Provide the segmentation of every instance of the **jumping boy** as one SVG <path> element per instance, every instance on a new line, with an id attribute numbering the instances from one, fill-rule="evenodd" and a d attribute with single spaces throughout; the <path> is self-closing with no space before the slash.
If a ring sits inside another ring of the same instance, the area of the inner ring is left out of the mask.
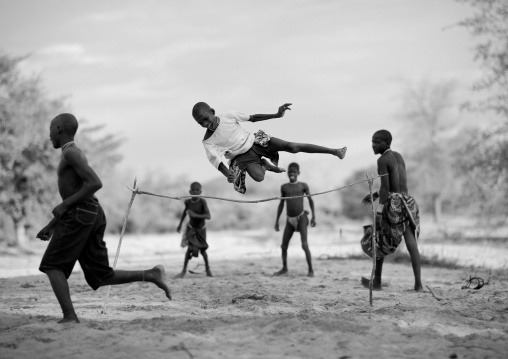
<path id="1" fill-rule="evenodd" d="M 198 102 L 193 106 L 192 115 L 198 124 L 207 129 L 202 142 L 209 160 L 234 186 L 235 190 L 243 194 L 246 190 L 245 183 L 245 172 L 257 182 L 263 182 L 266 170 L 277 173 L 285 172 L 285 170 L 278 167 L 279 151 L 294 153 L 302 152 L 331 154 L 343 159 L 346 153 L 347 147 L 335 149 L 309 144 L 289 142 L 270 136 L 261 130 L 255 133 L 249 133 L 241 127 L 240 122 L 255 122 L 284 117 L 285 110 L 290 110 L 290 102 L 280 106 L 276 114 L 263 114 L 249 115 L 239 112 L 228 112 L 217 116 L 214 109 L 204 102 Z M 229 168 L 223 163 L 223 158 L 225 158 Z M 262 157 L 268 158 L 271 163 Z"/>
<path id="2" fill-rule="evenodd" d="M 381 177 L 381 186 L 379 192 L 373 193 L 373 200 L 379 199 L 376 216 L 376 225 L 380 232 L 377 240 L 384 241 L 381 245 L 386 248 L 395 244 L 395 248 L 400 242 L 403 236 L 410 256 L 415 279 L 414 291 L 423 291 L 421 280 L 421 270 L 420 257 L 417 242 L 420 228 L 419 211 L 418 206 L 413 197 L 408 194 L 407 180 L 405 163 L 400 153 L 391 150 L 392 135 L 387 130 L 379 130 L 372 136 L 372 147 L 375 154 L 382 154 L 377 162 L 378 174 L 389 174 Z M 384 257 L 377 257 L 376 262 L 375 278 L 373 282 L 373 288 L 381 291 L 381 279 Z M 361 282 L 364 287 L 369 288 L 369 279 L 362 277 Z M 370 195 L 366 195 L 361 203 L 370 204 Z"/>
<path id="3" fill-rule="evenodd" d="M 303 197 L 288 200 L 281 199 L 277 212 L 275 226 L 275 230 L 279 232 L 279 219 L 284 207 L 285 200 L 287 203 L 287 220 L 283 235 L 282 246 L 281 244 L 283 269 L 273 274 L 276 276 L 287 274 L 288 270 L 287 265 L 287 249 L 294 232 L 300 232 L 302 247 L 305 253 L 308 266 L 308 276 L 313 278 L 314 274 L 311 259 L 311 255 L 307 241 L 307 228 L 309 223 L 308 216 L 308 211 L 304 210 L 304 204 Z M 310 194 L 309 186 L 305 183 L 296 181 L 300 175 L 298 163 L 290 163 L 288 169 L 289 183 L 281 185 L 281 197 L 290 197 L 306 195 Z M 309 196 L 308 199 L 312 214 L 311 221 L 311 227 L 316 226 L 315 218 L 314 203 L 312 197 Z"/>
<path id="4" fill-rule="evenodd" d="M 60 114 L 51 121 L 50 128 L 50 139 L 55 149 L 62 148 L 61 158 L 57 169 L 58 187 L 62 202 L 53 209 L 54 218 L 37 234 L 37 238 L 46 241 L 51 239 L 42 259 L 39 270 L 46 273 L 63 312 L 63 319 L 58 323 L 80 322 L 73 307 L 69 290 L 68 279 L 76 262 L 79 261 L 87 282 L 94 291 L 103 286 L 145 281 L 153 283 L 164 291 L 168 299 L 172 299 L 170 290 L 166 283 L 164 267 L 160 264 L 149 270 L 129 271 L 113 270 L 109 265 L 106 245 L 103 239 L 106 226 L 106 220 L 103 210 L 94 194 L 102 187 L 101 180 L 89 165 L 87 159 L 74 142 L 74 137 L 78 128 L 78 122 L 72 114 Z"/>
<path id="5" fill-rule="evenodd" d="M 182 227 L 182 223 L 188 213 L 190 219 L 184 232 L 183 242 L 187 244 L 188 248 L 185 257 L 182 272 L 174 278 L 183 278 L 186 274 L 188 262 L 193 257 L 197 257 L 200 251 L 205 263 L 207 277 L 213 277 L 210 269 L 206 250 L 208 246 L 206 239 L 206 227 L 205 220 L 210 220 L 211 216 L 205 199 L 197 197 L 188 199 L 184 202 L 185 206 L 185 209 L 182 214 L 180 222 L 177 228 L 177 232 L 180 233 Z M 201 184 L 197 182 L 192 182 L 189 193 L 196 196 L 201 195 Z"/>

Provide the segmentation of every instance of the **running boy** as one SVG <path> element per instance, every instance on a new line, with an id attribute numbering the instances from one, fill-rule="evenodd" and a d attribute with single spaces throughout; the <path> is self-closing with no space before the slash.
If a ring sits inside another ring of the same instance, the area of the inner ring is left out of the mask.
<path id="1" fill-rule="evenodd" d="M 239 112 L 228 112 L 217 116 L 214 109 L 204 102 L 198 102 L 193 106 L 192 115 L 198 124 L 207 129 L 202 142 L 205 148 L 208 159 L 234 186 L 235 190 L 243 194 L 246 190 L 245 183 L 245 172 L 257 182 L 263 182 L 266 170 L 277 173 L 285 172 L 285 170 L 278 167 L 279 151 L 294 153 L 304 152 L 309 153 L 320 153 L 331 154 L 343 159 L 345 155 L 347 148 L 334 149 L 311 144 L 289 142 L 270 136 L 261 130 L 255 133 L 249 133 L 241 127 L 240 123 L 245 121 L 256 122 L 283 117 L 286 110 L 290 110 L 291 103 L 287 103 L 279 107 L 278 112 L 274 114 L 263 114 L 249 115 Z M 271 163 L 262 157 L 270 159 Z M 225 165 L 231 163 L 229 168 Z M 225 164 L 223 158 L 227 160 Z"/>
<path id="2" fill-rule="evenodd" d="M 287 265 L 287 249 L 294 232 L 300 232 L 301 237 L 302 247 L 305 253 L 308 266 L 308 276 L 313 278 L 314 274 L 311 259 L 311 255 L 307 241 L 307 228 L 309 223 L 308 216 L 308 211 L 304 210 L 304 204 L 303 197 L 299 198 L 287 199 L 287 220 L 283 235 L 282 246 L 281 244 L 283 269 L 273 274 L 276 276 L 287 274 L 288 270 Z M 290 163 L 288 169 L 288 175 L 290 182 L 281 186 L 281 197 L 290 197 L 306 195 L 310 194 L 309 186 L 305 183 L 296 181 L 300 173 L 298 163 Z M 275 225 L 275 230 L 279 232 L 279 219 L 284 207 L 285 200 L 283 198 L 278 206 Z M 309 195 L 308 199 L 312 214 L 311 221 L 311 228 L 316 225 L 313 199 Z"/>
<path id="3" fill-rule="evenodd" d="M 180 222 L 177 228 L 177 232 L 180 233 L 182 227 L 182 223 L 188 213 L 190 219 L 183 234 L 182 242 L 188 246 L 184 261 L 184 265 L 181 273 L 174 278 L 183 278 L 186 274 L 188 262 L 193 256 L 197 258 L 200 251 L 205 263 L 207 277 L 213 277 L 209 266 L 208 257 L 206 251 L 208 247 L 206 240 L 206 227 L 205 220 L 212 219 L 205 199 L 197 197 L 188 199 L 184 202 L 185 206 L 185 209 L 182 214 Z M 196 196 L 201 195 L 201 184 L 197 182 L 192 182 L 189 193 Z"/>
<path id="4" fill-rule="evenodd" d="M 55 149 L 62 148 L 62 154 L 57 170 L 59 192 L 63 201 L 53 209 L 54 218 L 37 234 L 37 238 L 46 241 L 51 239 L 41 262 L 39 270 L 46 273 L 63 312 L 63 319 L 58 323 L 80 322 L 73 307 L 69 290 L 68 279 L 76 262 L 79 261 L 87 282 L 94 291 L 103 286 L 145 281 L 153 283 L 163 290 L 168 298 L 172 298 L 165 280 L 165 271 L 163 265 L 158 265 L 149 270 L 127 271 L 113 270 L 109 265 L 106 245 L 103 239 L 106 226 L 106 217 L 94 193 L 102 187 L 101 180 L 89 165 L 87 159 L 73 141 L 78 128 L 78 122 L 72 114 L 60 114 L 51 121 L 50 128 L 50 139 Z"/>
<path id="5" fill-rule="evenodd" d="M 383 250 L 377 252 L 375 277 L 373 283 L 373 288 L 381 291 L 381 278 L 384 259 L 384 253 L 394 253 L 403 236 L 410 256 L 415 280 L 414 291 L 423 291 L 421 280 L 421 267 L 419 251 L 417 244 L 420 229 L 419 208 L 413 197 L 408 194 L 407 180 L 405 163 L 400 153 L 391 150 L 392 137 L 389 131 L 379 130 L 372 136 L 372 147 L 375 154 L 382 154 L 377 162 L 378 174 L 389 174 L 381 177 L 381 186 L 379 192 L 374 193 L 373 200 L 380 199 L 377 207 L 376 224 L 380 232 L 378 237 L 379 245 Z M 369 288 L 370 279 L 362 277 L 361 282 L 364 287 Z M 370 204 L 370 195 L 366 195 L 361 203 Z"/>

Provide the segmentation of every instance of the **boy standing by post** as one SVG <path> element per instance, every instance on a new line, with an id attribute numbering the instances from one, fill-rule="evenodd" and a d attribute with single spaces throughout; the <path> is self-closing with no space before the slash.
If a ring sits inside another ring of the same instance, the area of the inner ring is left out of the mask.
<path id="1" fill-rule="evenodd" d="M 55 149 L 62 148 L 62 155 L 57 170 L 59 192 L 63 201 L 53 209 L 54 218 L 37 234 L 37 238 L 46 241 L 51 239 L 41 262 L 39 270 L 46 273 L 63 312 L 64 318 L 58 323 L 80 322 L 75 312 L 69 290 L 68 279 L 76 262 L 79 261 L 87 283 L 95 290 L 103 286 L 129 283 L 139 281 L 147 281 L 153 283 L 163 290 L 168 298 L 172 298 L 165 280 L 165 270 L 161 264 L 149 270 L 129 271 L 113 270 L 109 265 L 106 244 L 103 239 L 106 226 L 106 217 L 94 193 L 102 187 L 101 180 L 89 165 L 87 159 L 73 141 L 78 128 L 78 122 L 72 114 L 60 114 L 51 121 L 50 130 L 50 139 Z"/>
<path id="2" fill-rule="evenodd" d="M 283 268 L 274 274 L 274 276 L 286 275 L 288 271 L 287 262 L 287 249 L 294 232 L 300 232 L 301 237 L 302 247 L 305 253 L 308 266 L 308 276 L 313 277 L 314 275 L 311 258 L 311 254 L 307 242 L 307 228 L 309 223 L 308 216 L 308 211 L 304 210 L 304 204 L 303 197 L 288 200 L 281 199 L 277 212 L 275 226 L 275 230 L 279 232 L 279 219 L 284 207 L 284 204 L 287 200 L 287 220 L 283 235 L 282 246 L 281 244 Z M 310 194 L 309 186 L 306 183 L 298 182 L 299 170 L 299 165 L 296 163 L 291 163 L 288 168 L 288 177 L 290 182 L 281 186 L 281 197 L 290 197 L 306 195 Z M 316 226 L 314 204 L 313 199 L 309 195 L 308 199 L 312 214 L 311 221 L 311 227 Z"/>
<path id="3" fill-rule="evenodd" d="M 381 177 L 381 186 L 379 192 L 373 193 L 373 200 L 379 199 L 376 216 L 376 225 L 380 232 L 378 237 L 378 241 L 386 241 L 382 245 L 387 248 L 394 244 L 395 248 L 401 241 L 403 236 L 411 259 L 415 280 L 414 291 L 423 291 L 421 280 L 421 264 L 417 241 L 420 229 L 419 210 L 416 202 L 413 197 L 408 194 L 407 180 L 405 163 L 400 153 L 391 150 L 392 137 L 389 131 L 379 130 L 372 136 L 372 146 L 374 153 L 382 156 L 377 160 L 378 174 L 388 174 Z M 377 257 L 373 289 L 381 290 L 381 279 L 384 257 Z M 370 279 L 362 277 L 360 282 L 364 287 L 369 288 Z M 370 204 L 370 195 L 366 195 L 361 203 Z"/>
<path id="4" fill-rule="evenodd" d="M 204 259 L 206 270 L 206 275 L 209 277 L 213 277 L 209 266 L 208 257 L 206 251 L 208 247 L 206 240 L 206 225 L 205 220 L 212 219 L 205 199 L 197 197 L 188 199 L 184 202 L 185 206 L 185 209 L 182 214 L 180 222 L 177 228 L 177 232 L 180 233 L 182 227 L 182 223 L 188 213 L 190 219 L 184 232 L 183 242 L 187 244 L 188 248 L 185 257 L 182 272 L 174 278 L 183 278 L 186 274 L 188 262 L 193 257 L 198 257 L 199 251 Z M 192 195 L 197 196 L 202 193 L 200 183 L 196 182 L 192 182 L 189 193 Z"/>
<path id="5" fill-rule="evenodd" d="M 246 173 L 257 182 L 263 181 L 266 171 L 281 173 L 286 171 L 278 167 L 279 151 L 294 153 L 300 152 L 330 154 L 342 159 L 345 157 L 347 147 L 339 148 L 330 148 L 312 144 L 289 142 L 273 137 L 260 130 L 254 134 L 246 131 L 240 126 L 240 122 L 255 122 L 284 117 L 285 110 L 290 110 L 291 102 L 280 106 L 276 114 L 263 114 L 249 115 L 239 112 L 229 112 L 219 115 L 215 115 L 215 110 L 203 102 L 197 102 L 192 109 L 192 116 L 198 124 L 207 129 L 202 142 L 209 160 L 228 180 L 228 182 L 233 183 L 236 191 L 242 194 L 246 192 L 245 181 Z M 228 169 L 223 162 L 224 157 L 230 165 Z M 264 159 L 269 159 L 272 163 Z"/>

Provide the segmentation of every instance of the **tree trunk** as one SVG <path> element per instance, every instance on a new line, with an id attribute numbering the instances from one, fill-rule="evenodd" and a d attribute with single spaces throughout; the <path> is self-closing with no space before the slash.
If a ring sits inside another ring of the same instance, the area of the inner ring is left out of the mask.
<path id="1" fill-rule="evenodd" d="M 10 242 L 10 245 L 16 247 L 23 249 L 27 249 L 28 247 L 28 240 L 26 232 L 25 224 L 25 220 L 21 219 L 13 219 L 14 229 L 14 237 L 12 242 Z"/>

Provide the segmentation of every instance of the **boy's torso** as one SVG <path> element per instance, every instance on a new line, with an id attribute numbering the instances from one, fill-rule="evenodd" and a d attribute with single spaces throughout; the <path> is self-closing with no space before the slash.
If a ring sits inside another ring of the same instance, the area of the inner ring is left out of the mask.
<path id="1" fill-rule="evenodd" d="M 305 194 L 305 190 L 306 188 L 305 184 L 301 182 L 295 183 L 287 183 L 282 186 L 282 192 L 284 197 L 288 197 L 301 196 Z M 303 212 L 304 208 L 304 204 L 303 197 L 298 198 L 290 199 L 286 199 L 287 205 L 287 216 L 293 217 L 297 216 Z"/>

